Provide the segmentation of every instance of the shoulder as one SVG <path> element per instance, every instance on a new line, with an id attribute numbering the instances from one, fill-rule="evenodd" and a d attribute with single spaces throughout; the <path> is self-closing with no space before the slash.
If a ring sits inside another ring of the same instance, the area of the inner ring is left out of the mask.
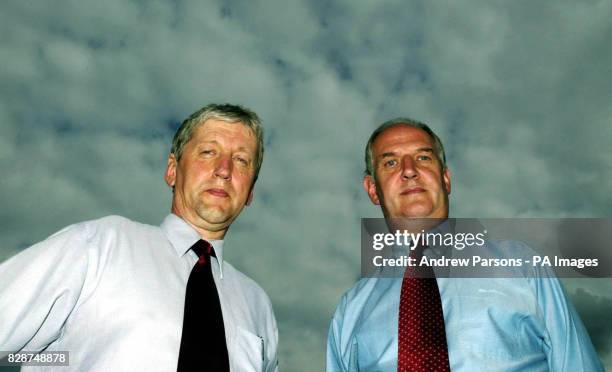
<path id="1" fill-rule="evenodd" d="M 114 251 L 119 247 L 133 247 L 146 246 L 145 242 L 149 240 L 160 241 L 163 237 L 163 233 L 159 227 L 137 222 L 121 216 L 115 215 L 111 215 L 97 219 L 81 222 L 67 227 L 50 236 L 46 241 L 51 242 L 56 241 L 67 247 L 74 247 L 78 250 L 83 252 L 87 251 L 92 257 L 103 256 L 110 252 Z"/>
<path id="2" fill-rule="evenodd" d="M 363 297 L 368 297 L 371 292 L 376 288 L 376 285 L 380 279 L 375 277 L 373 278 L 362 278 L 357 281 L 353 286 L 344 293 L 342 297 L 342 301 L 347 302 L 352 302 L 357 300 Z"/>
<path id="3" fill-rule="evenodd" d="M 353 314 L 356 314 L 375 306 L 385 299 L 392 291 L 401 285 L 401 281 L 396 278 L 366 277 L 359 280 L 348 290 L 343 294 L 337 307 L 334 317 L 343 317 L 345 313 L 349 312 Z"/>
<path id="4" fill-rule="evenodd" d="M 82 225 L 89 233 L 100 233 L 116 231 L 135 232 L 144 232 L 148 231 L 159 230 L 158 226 L 150 225 L 131 220 L 125 217 L 117 215 L 108 216 L 93 220 L 83 222 L 77 225 Z"/>
<path id="5" fill-rule="evenodd" d="M 156 236 L 162 233 L 160 227 L 146 224 L 131 220 L 125 217 L 115 215 L 111 215 L 101 218 L 82 222 L 67 228 L 71 228 L 80 231 L 85 237 L 88 242 L 96 243 L 107 242 L 118 239 L 127 239 L 135 237 L 141 238 L 148 236 Z"/>
<path id="6" fill-rule="evenodd" d="M 524 242 L 516 240 L 486 240 L 486 246 L 491 252 L 500 257 L 508 258 L 513 257 L 528 257 L 537 254 L 536 250 Z"/>
<path id="7" fill-rule="evenodd" d="M 480 258 L 478 268 L 484 270 L 481 274 L 485 276 L 528 279 L 540 276 L 538 268 L 532 264 L 534 256 L 540 255 L 536 250 L 524 242 L 516 240 L 487 240 L 485 246 L 474 248 L 465 253 L 472 253 L 474 257 Z"/>

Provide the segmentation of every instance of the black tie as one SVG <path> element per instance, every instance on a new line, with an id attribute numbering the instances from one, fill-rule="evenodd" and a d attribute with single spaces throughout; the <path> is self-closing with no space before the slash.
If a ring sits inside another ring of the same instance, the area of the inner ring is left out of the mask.
<path id="1" fill-rule="evenodd" d="M 177 371 L 181 372 L 192 371 L 229 372 L 229 362 L 222 313 L 218 294 L 211 271 L 211 256 L 215 256 L 213 248 L 207 241 L 199 240 L 190 248 L 197 254 L 199 259 L 192 270 L 188 280 L 186 292 L 183 327 Z"/>

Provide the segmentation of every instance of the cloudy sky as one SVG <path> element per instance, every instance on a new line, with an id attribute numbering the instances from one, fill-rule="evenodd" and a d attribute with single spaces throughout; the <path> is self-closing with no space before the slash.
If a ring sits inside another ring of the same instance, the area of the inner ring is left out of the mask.
<path id="1" fill-rule="evenodd" d="M 457 217 L 611 217 L 612 168 L 612 47 L 611 1 L 468 1 L 447 3 L 426 1 L 204 1 L 186 0 L 128 1 L 40 1 L 8 0 L 0 4 L 0 164 L 3 176 L 0 182 L 0 259 L 6 258 L 68 224 L 114 214 L 157 225 L 169 210 L 171 192 L 161 180 L 172 135 L 182 119 L 210 101 L 246 104 L 261 115 L 266 129 L 266 155 L 253 203 L 232 228 L 226 242 L 228 260 L 259 282 L 271 296 L 279 322 L 281 342 L 280 363 L 284 371 L 316 371 L 324 369 L 325 342 L 329 320 L 341 295 L 359 276 L 359 218 L 380 216 L 378 209 L 371 205 L 361 187 L 363 146 L 377 123 L 396 116 L 408 116 L 431 124 L 445 142 L 453 180 L 451 214 Z M 608 368 L 612 367 L 611 281 L 607 279 L 566 280 L 567 288 Z"/>

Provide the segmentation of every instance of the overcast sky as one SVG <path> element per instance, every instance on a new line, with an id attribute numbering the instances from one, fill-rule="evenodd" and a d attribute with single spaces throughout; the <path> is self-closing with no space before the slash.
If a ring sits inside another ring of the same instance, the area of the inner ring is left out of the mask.
<path id="1" fill-rule="evenodd" d="M 252 206 L 246 209 L 229 233 L 226 244 L 228 260 L 259 282 L 271 297 L 280 326 L 280 367 L 286 371 L 316 371 L 324 369 L 325 342 L 329 321 L 340 297 L 359 276 L 359 218 L 381 216 L 362 191 L 363 149 L 369 134 L 381 121 L 405 115 L 430 124 L 444 141 L 453 178 L 451 214 L 457 217 L 611 217 L 612 161 L 612 47 L 612 1 L 467 1 L 459 2 L 403 1 L 151 1 L 40 1 L 8 0 L 0 4 L 0 164 L 3 174 L 0 183 L 0 260 L 7 257 L 69 224 L 114 214 L 157 225 L 169 210 L 171 195 L 162 178 L 173 132 L 184 117 L 211 101 L 244 104 L 260 114 L 266 130 L 266 154 Z M 612 368 L 611 280 L 566 280 L 567 288 L 608 368 Z"/>

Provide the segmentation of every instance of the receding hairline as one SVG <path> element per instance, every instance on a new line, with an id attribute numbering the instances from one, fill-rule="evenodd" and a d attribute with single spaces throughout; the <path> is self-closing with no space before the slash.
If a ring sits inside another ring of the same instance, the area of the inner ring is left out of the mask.
<path id="1" fill-rule="evenodd" d="M 400 117 L 386 121 L 379 125 L 370 136 L 366 145 L 365 154 L 365 163 L 366 167 L 364 175 L 373 177 L 375 180 L 374 163 L 375 160 L 372 153 L 374 145 L 378 138 L 390 129 L 399 126 L 404 126 L 410 128 L 420 129 L 422 131 L 429 137 L 432 142 L 433 148 L 433 153 L 441 164 L 443 169 L 447 168 L 444 146 L 440 138 L 427 124 L 405 117 Z"/>
<path id="2" fill-rule="evenodd" d="M 414 146 L 420 146 L 413 150 L 419 152 L 428 152 L 436 154 L 436 139 L 429 133 L 425 129 L 418 127 L 414 126 L 409 123 L 398 122 L 391 125 L 380 132 L 372 139 L 371 145 L 372 155 L 377 142 L 382 136 L 390 130 L 397 127 L 403 127 L 409 129 L 413 129 L 422 132 L 427 138 L 429 143 L 424 146 L 418 143 Z M 392 150 L 390 151 L 385 151 L 383 155 L 395 152 Z M 406 146 L 403 143 L 401 146 L 402 147 Z M 379 158 L 381 155 L 379 155 L 375 158 Z M 417 141 L 421 141 L 418 138 Z M 375 157 L 372 157 L 373 160 Z"/>
<path id="3" fill-rule="evenodd" d="M 239 119 L 237 120 L 230 120 L 220 117 L 209 117 L 197 122 L 194 127 L 194 130 L 198 130 L 197 129 L 214 120 L 214 121 L 233 125 L 238 124 L 250 129 L 250 132 L 256 139 L 257 135 L 254 128 L 249 124 L 244 121 Z"/>
<path id="4" fill-rule="evenodd" d="M 258 143 L 257 140 L 257 134 L 254 128 L 250 125 L 244 121 L 239 119 L 237 120 L 230 120 L 222 117 L 218 117 L 209 117 L 199 121 L 195 124 L 192 130 L 192 134 L 189 140 L 185 145 L 193 140 L 195 132 L 199 130 L 212 120 L 223 123 L 234 125 L 240 125 L 249 129 L 249 135 L 252 136 L 255 142 L 255 151 L 257 152 Z M 205 140 L 204 142 L 219 143 L 216 139 Z M 241 145 L 239 149 L 247 150 L 247 148 Z"/>

